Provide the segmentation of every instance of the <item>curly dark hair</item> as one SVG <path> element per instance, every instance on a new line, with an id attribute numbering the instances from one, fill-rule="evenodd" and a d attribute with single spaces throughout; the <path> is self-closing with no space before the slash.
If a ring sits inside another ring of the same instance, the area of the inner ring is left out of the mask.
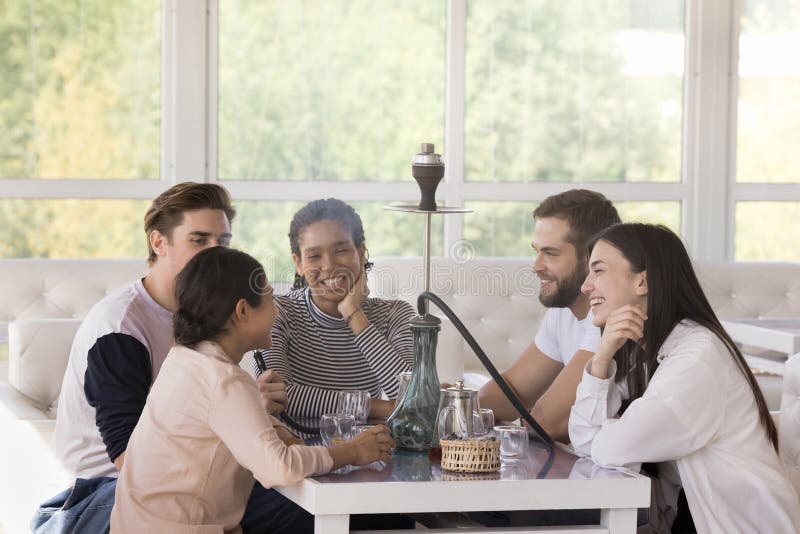
<path id="1" fill-rule="evenodd" d="M 334 221 L 342 225 L 345 230 L 349 232 L 356 247 L 360 248 L 365 241 L 365 236 L 361 218 L 350 205 L 338 199 L 332 198 L 314 200 L 296 212 L 290 224 L 289 236 L 291 252 L 298 257 L 302 257 L 299 246 L 299 236 L 306 227 L 314 223 L 324 220 Z M 307 282 L 303 276 L 296 272 L 294 281 L 293 289 L 300 289 L 307 286 Z M 372 268 L 373 263 L 369 261 L 367 256 L 364 266 L 365 274 Z"/>

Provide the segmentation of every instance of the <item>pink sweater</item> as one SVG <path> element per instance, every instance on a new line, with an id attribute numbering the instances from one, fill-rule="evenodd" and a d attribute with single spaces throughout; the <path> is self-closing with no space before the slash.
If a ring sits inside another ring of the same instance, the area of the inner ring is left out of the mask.
<path id="1" fill-rule="evenodd" d="M 202 342 L 195 350 L 179 345 L 172 348 L 150 392 L 143 412 L 129 442 L 116 490 L 116 500 L 111 517 L 111 532 L 237 533 L 255 478 L 265 487 L 294 484 L 310 475 L 328 472 L 332 466 L 332 458 L 324 447 L 286 446 L 277 436 L 274 425 L 279 423 L 265 412 L 252 377 L 231 360 L 216 343 Z"/>

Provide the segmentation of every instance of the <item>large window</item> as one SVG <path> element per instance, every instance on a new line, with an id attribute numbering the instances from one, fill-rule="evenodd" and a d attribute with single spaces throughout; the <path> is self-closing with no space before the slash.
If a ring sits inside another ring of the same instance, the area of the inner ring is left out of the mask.
<path id="1" fill-rule="evenodd" d="M 197 0 L 192 1 L 8 0 L 0 5 L 0 256 L 145 256 L 141 225 L 146 203 L 177 180 L 221 182 L 231 191 L 240 214 L 234 225 L 234 244 L 268 262 L 275 280 L 292 278 L 287 236 L 289 218 L 305 201 L 336 196 L 353 204 L 363 217 L 372 256 L 421 254 L 422 218 L 382 210 L 384 204 L 415 202 L 419 192 L 411 177 L 410 159 L 422 141 L 433 142 L 448 164 L 438 196 L 439 203 L 474 208 L 471 214 L 435 218 L 433 254 L 530 255 L 533 208 L 545 197 L 574 186 L 598 190 L 617 203 L 624 219 L 662 223 L 682 233 L 695 259 L 800 260 L 794 221 L 800 220 L 800 160 L 794 142 L 800 121 L 800 0 L 495 0 L 297 0 Z"/>
<path id="2" fill-rule="evenodd" d="M 740 196 L 735 208 L 735 258 L 746 260 L 777 260 L 800 261 L 800 193 L 775 201 L 757 201 L 759 196 L 770 191 L 769 184 L 794 184 L 795 191 L 800 191 L 800 152 L 797 141 L 800 130 L 800 54 L 795 52 L 800 49 L 800 0 L 743 0 L 741 10 L 739 40 L 736 175 L 737 184 L 751 184 L 751 190 Z"/>
<path id="3" fill-rule="evenodd" d="M 24 2 L 13 0 L 0 3 L 0 81 L 0 178 L 158 178 L 160 158 L 160 3 L 156 0 L 128 0 L 113 2 L 102 0 Z"/>
<path id="4" fill-rule="evenodd" d="M 683 2 L 674 0 L 655 3 L 638 0 L 608 2 L 528 0 L 508 0 L 492 2 L 467 2 L 466 39 L 466 180 L 484 181 L 635 182 L 644 181 L 680 181 L 684 41 Z"/>
<path id="5" fill-rule="evenodd" d="M 445 81 L 445 3 L 427 0 L 392 2 L 360 0 L 293 1 L 227 0 L 220 2 L 219 25 L 219 154 L 218 175 L 222 180 L 379 181 L 408 179 L 409 159 L 421 140 L 433 142 L 441 148 L 443 140 Z"/>

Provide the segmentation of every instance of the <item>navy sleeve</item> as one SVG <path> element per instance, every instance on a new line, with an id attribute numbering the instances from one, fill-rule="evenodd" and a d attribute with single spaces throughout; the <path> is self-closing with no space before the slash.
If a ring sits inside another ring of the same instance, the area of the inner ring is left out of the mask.
<path id="1" fill-rule="evenodd" d="M 152 381 L 152 367 L 149 352 L 139 340 L 127 334 L 113 333 L 99 338 L 89 351 L 87 367 L 84 380 L 84 391 L 89 404 L 95 408 L 96 423 L 106 447 L 108 455 L 112 462 L 126 450 L 130 436 L 143 410 Z"/>

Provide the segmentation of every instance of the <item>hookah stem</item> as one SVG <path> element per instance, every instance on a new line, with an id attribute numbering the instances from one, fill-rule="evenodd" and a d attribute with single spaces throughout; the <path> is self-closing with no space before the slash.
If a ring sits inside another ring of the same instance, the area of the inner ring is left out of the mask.
<path id="1" fill-rule="evenodd" d="M 317 428 L 309 427 L 298 423 L 289 416 L 285 410 L 279 414 L 279 418 L 288 426 L 302 433 L 312 435 L 319 435 L 321 431 Z M 266 372 L 267 368 L 262 352 L 257 349 L 254 353 L 254 358 L 261 373 Z"/>
<path id="2" fill-rule="evenodd" d="M 418 298 L 418 310 L 419 314 L 424 314 L 424 301 L 429 300 L 438 306 L 452 322 L 470 346 L 500 388 L 522 417 L 552 449 L 554 443 L 552 439 L 535 420 L 513 392 L 473 337 L 454 313 L 438 296 L 429 292 L 422 292 Z"/>

